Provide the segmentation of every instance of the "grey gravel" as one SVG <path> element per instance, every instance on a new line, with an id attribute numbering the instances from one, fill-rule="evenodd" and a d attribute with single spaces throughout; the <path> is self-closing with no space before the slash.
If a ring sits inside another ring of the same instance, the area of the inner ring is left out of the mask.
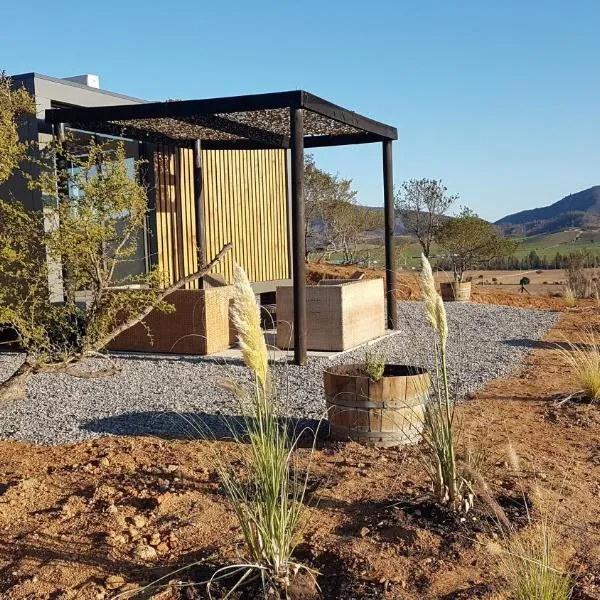
<path id="1" fill-rule="evenodd" d="M 122 372 L 114 377 L 103 379 L 82 379 L 63 374 L 37 374 L 29 382 L 27 399 L 1 407 L 0 437 L 45 444 L 62 444 L 105 435 L 151 435 L 174 437 L 193 435 L 198 427 L 210 427 L 216 436 L 225 432 L 219 415 L 236 415 L 236 403 L 231 393 L 219 387 L 219 381 L 228 378 L 248 381 L 248 370 L 239 362 L 197 357 L 153 355 L 119 355 Z M 491 305 L 449 303 L 447 309 L 450 333 L 448 344 L 450 374 L 460 373 L 459 396 L 464 397 L 492 379 L 505 376 L 518 365 L 521 359 L 557 320 L 558 314 L 553 312 Z M 332 359 L 311 359 L 306 368 L 289 365 L 275 367 L 285 382 L 284 396 L 289 415 L 301 419 L 318 419 L 323 416 L 325 407 L 322 389 L 322 369 L 333 362 L 352 362 L 364 358 L 364 348 Z M 399 306 L 401 319 L 401 331 L 374 346 L 385 350 L 390 362 L 432 367 L 431 331 L 427 324 L 422 302 L 401 302 Z M 7 377 L 22 359 L 17 354 L 1 354 L 0 359 L 0 378 Z"/>

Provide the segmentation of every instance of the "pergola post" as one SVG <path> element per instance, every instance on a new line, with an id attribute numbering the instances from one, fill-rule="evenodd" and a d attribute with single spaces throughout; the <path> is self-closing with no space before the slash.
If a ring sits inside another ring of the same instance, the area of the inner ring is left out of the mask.
<path id="1" fill-rule="evenodd" d="M 293 278 L 293 307 L 294 363 L 298 365 L 305 365 L 307 360 L 306 309 L 305 241 L 304 232 L 305 215 L 304 194 L 304 134 L 303 111 L 299 108 L 290 108 L 291 150 L 291 194 L 292 226 L 292 256 Z"/>
<path id="2" fill-rule="evenodd" d="M 196 240 L 199 267 L 207 264 L 204 208 L 203 170 L 202 157 L 202 145 L 200 139 L 195 139 L 193 149 L 193 178 L 194 192 L 195 214 Z M 200 286 L 203 285 L 201 279 Z"/>
<path id="3" fill-rule="evenodd" d="M 393 330 L 398 328 L 398 309 L 396 297 L 396 276 L 394 244 L 395 222 L 395 210 L 393 184 L 392 140 L 386 140 L 382 142 L 383 156 L 384 209 L 385 221 L 385 233 L 384 237 L 385 245 L 386 281 L 387 299 L 387 328 Z"/>

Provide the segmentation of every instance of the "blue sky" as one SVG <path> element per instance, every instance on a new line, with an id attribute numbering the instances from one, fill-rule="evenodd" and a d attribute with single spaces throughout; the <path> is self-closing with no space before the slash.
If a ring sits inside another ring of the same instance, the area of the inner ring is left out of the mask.
<path id="1" fill-rule="evenodd" d="M 30 0 L 25 6 L 12 2 L 3 7 L 4 30 L 0 39 L 0 67 L 11 73 L 34 71 L 61 77 L 88 72 L 99 74 L 103 88 L 149 99 L 209 97 L 302 88 L 371 117 L 397 126 L 401 139 L 394 145 L 395 183 L 414 177 L 441 178 L 452 192 L 482 216 L 493 220 L 513 211 L 549 204 L 568 194 L 600 183 L 600 4 L 599 0 L 559 1 L 516 0 L 396 1 L 345 2 L 304 0 L 296 5 L 288 1 L 214 2 L 183 0 L 165 3 L 136 0 L 106 0 L 95 4 L 69 0 L 51 3 Z M 362 204 L 380 205 L 382 197 L 380 144 L 318 150 L 315 157 L 322 167 L 353 179 Z"/>

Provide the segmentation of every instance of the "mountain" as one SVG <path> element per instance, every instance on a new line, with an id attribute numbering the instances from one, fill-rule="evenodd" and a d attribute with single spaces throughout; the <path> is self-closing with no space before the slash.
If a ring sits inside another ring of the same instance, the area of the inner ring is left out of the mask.
<path id="1" fill-rule="evenodd" d="M 600 227 L 600 185 L 567 196 L 548 206 L 534 209 L 526 210 L 506 216 L 495 223 L 507 233 L 531 235 L 545 233 L 550 233 L 570 228 L 579 228 L 590 229 Z"/>

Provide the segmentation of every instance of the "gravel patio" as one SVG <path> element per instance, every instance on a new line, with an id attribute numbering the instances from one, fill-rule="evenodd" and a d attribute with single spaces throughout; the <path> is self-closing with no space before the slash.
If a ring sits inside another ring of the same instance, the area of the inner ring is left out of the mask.
<path id="1" fill-rule="evenodd" d="M 190 420 L 212 427 L 214 435 L 220 435 L 218 415 L 232 415 L 239 412 L 232 394 L 219 386 L 219 381 L 230 378 L 238 381 L 249 378 L 247 370 L 241 363 L 201 357 L 150 355 L 118 355 L 123 372 L 113 377 L 104 379 L 81 379 L 62 374 L 37 375 L 30 379 L 27 399 L 3 407 L 0 423 L 0 437 L 43 444 L 64 444 L 105 435 L 154 435 L 164 437 L 184 437 L 195 433 Z M 464 397 L 493 379 L 507 375 L 519 364 L 521 358 L 555 323 L 560 313 L 555 312 L 470 303 L 450 303 L 446 305 L 449 321 L 449 368 L 454 379 L 460 372 L 460 396 Z M 325 404 L 322 391 L 322 374 L 324 367 L 335 362 L 360 361 L 364 356 L 364 348 L 332 359 L 313 358 L 306 367 L 279 365 L 274 368 L 284 383 L 281 390 L 284 395 L 288 414 L 299 419 L 318 419 L 324 416 Z M 401 330 L 376 345 L 385 351 L 389 361 L 431 367 L 431 331 L 426 321 L 422 302 L 400 302 Z M 7 377 L 21 360 L 16 354 L 0 354 L 0 377 Z"/>

